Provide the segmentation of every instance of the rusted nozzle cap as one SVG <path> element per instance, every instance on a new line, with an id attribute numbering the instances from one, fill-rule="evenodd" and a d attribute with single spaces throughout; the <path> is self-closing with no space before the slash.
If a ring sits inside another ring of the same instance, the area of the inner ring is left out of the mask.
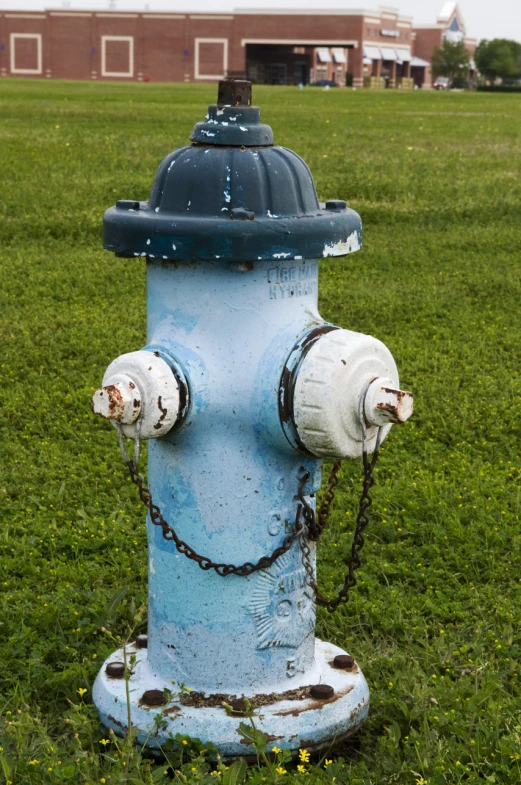
<path id="1" fill-rule="evenodd" d="M 367 391 L 365 402 L 365 415 L 367 420 L 371 425 L 380 426 L 390 423 L 405 423 L 413 413 L 413 395 L 408 391 L 396 389 L 395 384 L 391 379 L 383 378 L 376 378 L 370 385 Z"/>
<path id="2" fill-rule="evenodd" d="M 219 82 L 217 103 L 219 107 L 226 106 L 250 106 L 252 98 L 252 84 L 250 81 L 237 79 L 226 79 Z"/>
<path id="3" fill-rule="evenodd" d="M 125 424 L 133 424 L 140 414 L 142 405 L 141 394 L 135 383 L 129 376 L 121 374 L 108 379 L 108 383 L 94 393 L 93 398 L 93 412 L 107 419 L 112 420 Z"/>

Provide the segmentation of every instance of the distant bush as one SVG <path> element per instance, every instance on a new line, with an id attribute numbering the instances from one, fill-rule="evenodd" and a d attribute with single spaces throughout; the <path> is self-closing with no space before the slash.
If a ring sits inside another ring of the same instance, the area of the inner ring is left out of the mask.
<path id="1" fill-rule="evenodd" d="M 477 90 L 485 92 L 493 92 L 495 93 L 500 92 L 517 93 L 521 93 L 521 85 L 478 85 Z"/>

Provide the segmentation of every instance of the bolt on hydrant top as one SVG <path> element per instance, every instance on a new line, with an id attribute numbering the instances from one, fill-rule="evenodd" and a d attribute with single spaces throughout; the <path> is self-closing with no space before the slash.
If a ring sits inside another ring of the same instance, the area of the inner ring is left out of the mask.
<path id="1" fill-rule="evenodd" d="M 144 257 L 161 260 L 207 260 L 240 261 L 307 259 L 345 255 L 361 248 L 362 232 L 360 217 L 341 200 L 329 200 L 323 210 L 319 204 L 311 172 L 300 156 L 288 149 L 274 145 L 272 128 L 260 122 L 260 109 L 251 105 L 251 83 L 244 80 L 224 80 L 219 83 L 218 103 L 210 106 L 205 120 L 196 124 L 191 137 L 192 145 L 179 148 L 168 155 L 158 167 L 149 201 L 120 200 L 104 214 L 104 247 L 122 257 Z"/>

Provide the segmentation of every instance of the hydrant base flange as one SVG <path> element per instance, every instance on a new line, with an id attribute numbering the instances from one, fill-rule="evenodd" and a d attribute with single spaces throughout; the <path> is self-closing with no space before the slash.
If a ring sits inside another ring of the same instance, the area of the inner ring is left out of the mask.
<path id="1" fill-rule="evenodd" d="M 297 691 L 302 697 L 274 695 L 273 703 L 266 703 L 266 696 L 249 696 L 254 709 L 253 721 L 268 737 L 269 745 L 296 752 L 300 748 L 316 750 L 338 741 L 355 732 L 365 720 L 369 709 L 369 693 L 367 682 L 355 662 L 352 670 L 343 670 L 333 666 L 334 657 L 347 653 L 335 645 L 316 639 L 312 686 L 317 684 L 328 685 L 334 689 L 334 695 L 326 700 L 313 698 L 305 686 Z M 184 702 L 198 705 L 184 705 L 176 691 L 176 686 L 157 677 L 149 670 L 147 649 L 140 649 L 134 644 L 128 644 L 126 652 L 127 661 L 135 657 L 129 682 L 132 725 L 138 732 L 135 743 L 159 750 L 165 743 L 177 734 L 198 738 L 204 743 L 212 742 L 223 759 L 255 755 L 255 750 L 238 735 L 239 724 L 245 721 L 243 716 L 231 713 L 208 696 L 199 701 L 193 701 L 189 693 Z M 128 722 L 125 678 L 112 678 L 106 674 L 106 665 L 111 662 L 124 660 L 124 651 L 120 649 L 108 658 L 95 681 L 92 695 L 103 725 L 120 736 L 126 735 Z M 165 689 L 174 694 L 174 700 L 168 695 L 163 705 L 148 706 L 143 700 L 144 693 L 152 690 L 159 698 Z M 229 696 L 229 701 L 243 696 Z"/>

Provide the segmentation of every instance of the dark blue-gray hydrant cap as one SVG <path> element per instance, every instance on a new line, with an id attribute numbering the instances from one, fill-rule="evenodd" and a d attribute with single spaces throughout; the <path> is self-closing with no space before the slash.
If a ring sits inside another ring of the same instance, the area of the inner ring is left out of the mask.
<path id="1" fill-rule="evenodd" d="M 191 141 L 195 143 L 217 145 L 254 147 L 263 146 L 272 146 L 274 142 L 272 127 L 260 123 L 260 109 L 251 105 L 252 87 L 250 82 L 243 80 L 226 80 L 219 83 L 218 100 L 217 105 L 210 105 L 205 121 L 196 124 L 191 136 Z"/>
<path id="2" fill-rule="evenodd" d="M 287 148 L 274 146 L 272 129 L 260 122 L 260 109 L 251 106 L 251 83 L 243 80 L 225 80 L 219 84 L 218 103 L 209 107 L 206 121 L 196 124 L 191 137 L 193 144 L 176 150 L 166 157 L 157 170 L 149 202 L 122 200 L 105 212 L 103 242 L 105 248 L 123 257 L 145 257 L 162 260 L 202 260 L 243 261 L 306 259 L 345 255 L 361 248 L 362 230 L 360 217 L 341 200 L 329 200 L 322 209 L 318 201 L 311 172 L 302 158 Z"/>

